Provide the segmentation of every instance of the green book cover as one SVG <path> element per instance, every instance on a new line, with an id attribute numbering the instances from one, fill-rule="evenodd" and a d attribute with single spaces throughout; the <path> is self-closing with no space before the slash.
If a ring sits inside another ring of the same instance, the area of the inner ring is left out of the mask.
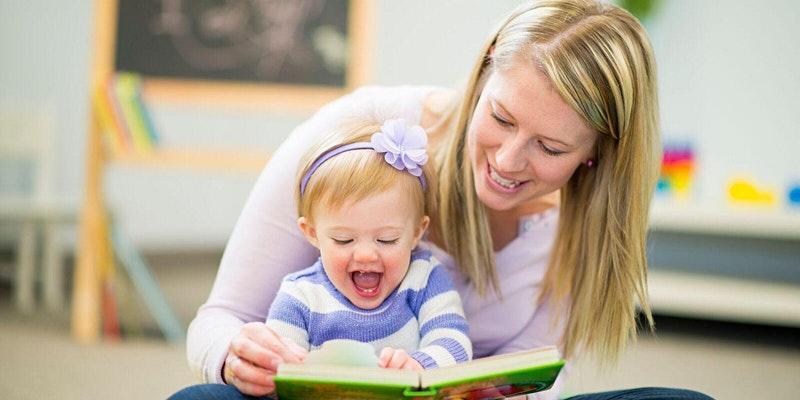
<path id="1" fill-rule="evenodd" d="M 275 379 L 278 398 L 282 400 L 303 399 L 402 399 L 406 398 L 423 399 L 484 399 L 501 398 L 545 390 L 551 387 L 564 363 L 555 347 L 545 347 L 537 349 L 479 359 L 457 365 L 427 370 L 421 372 L 384 369 L 373 366 L 353 365 L 341 357 L 342 363 L 328 361 L 323 363 L 287 364 L 280 365 Z"/>

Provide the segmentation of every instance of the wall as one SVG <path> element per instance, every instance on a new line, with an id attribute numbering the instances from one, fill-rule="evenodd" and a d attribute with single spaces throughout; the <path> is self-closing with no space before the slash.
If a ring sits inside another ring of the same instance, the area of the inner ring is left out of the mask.
<path id="1" fill-rule="evenodd" d="M 800 151 L 800 119 L 797 112 L 800 100 L 796 95 L 800 89 L 800 48 L 794 40 L 800 36 L 800 4 L 792 0 L 772 0 L 760 2 L 713 0 L 700 1 L 672 0 L 661 2 L 659 13 L 649 24 L 658 60 L 663 128 L 665 139 L 688 139 L 694 142 L 699 157 L 696 202 L 712 207 L 723 206 L 726 198 L 725 188 L 731 177 L 740 174 L 748 175 L 766 187 L 778 189 L 781 197 L 785 197 L 786 184 L 800 180 L 800 163 L 796 160 Z"/>
<path id="2" fill-rule="evenodd" d="M 701 154 L 698 195 L 701 201 L 716 204 L 724 197 L 724 183 L 733 172 L 749 172 L 777 185 L 800 174 L 795 157 L 800 151 L 800 141 L 797 137 L 799 100 L 794 94 L 800 89 L 800 49 L 792 39 L 800 36 L 800 6 L 792 0 L 752 2 L 670 0 L 663 2 L 660 10 L 648 24 L 659 61 L 662 114 L 665 137 L 691 137 Z M 58 125 L 52 143 L 57 149 L 55 186 L 57 199 L 77 203 L 82 193 L 92 15 L 92 1 L 66 3 L 54 0 L 7 0 L 0 3 L 0 107 L 27 105 L 52 111 Z M 117 216 L 139 244 L 148 249 L 222 247 L 256 176 L 242 176 L 114 167 L 107 177 L 109 198 Z M 487 31 L 516 1 L 382 1 L 376 2 L 373 84 L 433 84 L 455 86 L 464 78 Z M 167 143 L 191 143 L 274 148 L 306 115 L 248 111 L 232 108 L 199 108 L 188 105 L 162 105 L 153 110 Z"/>

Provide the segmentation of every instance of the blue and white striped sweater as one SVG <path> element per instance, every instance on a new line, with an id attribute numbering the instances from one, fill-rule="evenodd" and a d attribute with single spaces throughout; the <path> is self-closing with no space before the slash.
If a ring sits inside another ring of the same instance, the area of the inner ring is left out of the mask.
<path id="1" fill-rule="evenodd" d="M 467 334 L 468 329 L 460 298 L 443 266 L 427 250 L 414 250 L 409 270 L 399 287 L 377 308 L 371 310 L 359 309 L 337 290 L 327 277 L 320 260 L 310 267 L 287 276 L 283 281 L 275 300 L 270 308 L 266 324 L 280 335 L 291 339 L 307 349 L 318 349 L 325 341 L 336 339 L 350 339 L 369 343 L 379 352 L 383 347 L 403 348 L 425 368 L 434 368 L 467 361 L 472 358 L 472 346 Z"/>

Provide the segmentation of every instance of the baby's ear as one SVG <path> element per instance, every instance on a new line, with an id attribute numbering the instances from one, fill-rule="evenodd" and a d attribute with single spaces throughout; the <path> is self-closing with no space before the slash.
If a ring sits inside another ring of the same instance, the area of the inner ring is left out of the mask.
<path id="1" fill-rule="evenodd" d="M 301 231 L 308 241 L 315 247 L 319 248 L 319 242 L 317 237 L 317 233 L 314 227 L 306 217 L 299 217 L 297 221 L 298 226 Z"/>
<path id="2" fill-rule="evenodd" d="M 415 246 L 419 244 L 419 242 L 424 234 L 428 227 L 430 222 L 430 218 L 426 215 L 427 216 L 423 216 L 421 220 L 417 231 L 414 240 L 414 244 Z"/>

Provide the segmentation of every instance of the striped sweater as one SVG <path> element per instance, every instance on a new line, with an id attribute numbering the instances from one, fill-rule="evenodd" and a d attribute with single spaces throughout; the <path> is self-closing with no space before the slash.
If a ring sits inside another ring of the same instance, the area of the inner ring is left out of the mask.
<path id="1" fill-rule="evenodd" d="M 443 266 L 426 250 L 417 250 L 412 252 L 409 270 L 398 288 L 389 295 L 380 306 L 370 310 L 358 308 L 336 289 L 325 273 L 320 259 L 310 267 L 286 276 L 269 311 L 266 323 L 275 332 L 310 350 L 319 348 L 324 342 L 334 339 L 349 339 L 369 343 L 379 352 L 383 347 L 403 348 L 426 369 L 445 366 L 470 360 L 472 356 L 472 344 L 466 333 L 468 328 L 458 293 L 454 289 L 449 276 Z"/>

